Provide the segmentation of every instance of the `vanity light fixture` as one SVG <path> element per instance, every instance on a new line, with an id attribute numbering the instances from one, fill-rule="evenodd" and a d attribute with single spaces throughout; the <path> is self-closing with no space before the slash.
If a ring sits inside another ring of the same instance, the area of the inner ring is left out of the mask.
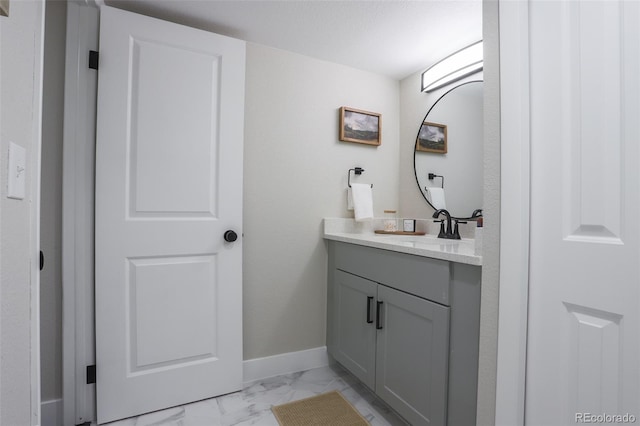
<path id="1" fill-rule="evenodd" d="M 458 80 L 475 73 L 483 69 L 483 42 L 481 40 L 454 53 L 438 62 L 425 71 L 422 76 L 421 92 L 430 92 Z"/>

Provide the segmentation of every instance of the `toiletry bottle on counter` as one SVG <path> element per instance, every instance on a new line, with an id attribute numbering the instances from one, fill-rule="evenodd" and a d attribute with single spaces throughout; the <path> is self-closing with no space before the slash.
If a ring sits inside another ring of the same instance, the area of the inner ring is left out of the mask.
<path id="1" fill-rule="evenodd" d="M 396 210 L 384 210 L 384 219 L 383 221 L 384 231 L 390 232 L 394 232 L 397 231 L 397 223 Z"/>

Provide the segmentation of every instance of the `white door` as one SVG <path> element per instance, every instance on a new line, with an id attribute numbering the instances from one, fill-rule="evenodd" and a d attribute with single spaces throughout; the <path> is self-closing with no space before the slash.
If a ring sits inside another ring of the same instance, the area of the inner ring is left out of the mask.
<path id="1" fill-rule="evenodd" d="M 531 240 L 525 425 L 563 425 L 585 423 L 621 423 L 626 414 L 640 420 L 640 315 L 640 66 L 640 3 L 624 1 L 554 2 L 532 1 L 529 5 L 530 42 L 531 152 Z"/>
<path id="2" fill-rule="evenodd" d="M 244 42 L 103 6 L 101 14 L 96 165 L 96 320 L 97 418 L 102 423 L 239 390 L 242 382 L 242 244 L 242 171 L 245 47 Z M 228 229 L 240 236 L 236 242 L 226 242 L 222 237 Z"/>

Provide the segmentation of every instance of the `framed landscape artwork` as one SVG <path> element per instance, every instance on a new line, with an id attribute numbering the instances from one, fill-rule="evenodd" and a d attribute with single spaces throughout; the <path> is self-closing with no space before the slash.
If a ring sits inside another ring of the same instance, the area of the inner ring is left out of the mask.
<path id="1" fill-rule="evenodd" d="M 340 119 L 339 140 L 342 141 L 359 143 L 379 146 L 381 143 L 381 114 L 345 107 L 340 107 Z"/>
<path id="2" fill-rule="evenodd" d="M 447 154 L 447 127 L 446 125 L 429 122 L 424 122 L 420 128 L 416 143 L 416 151 L 438 153 L 443 154 Z"/>
<path id="3" fill-rule="evenodd" d="M 9 4 L 10 6 L 9 0 L 0 0 L 0 16 L 4 16 L 8 17 L 9 15 Z"/>

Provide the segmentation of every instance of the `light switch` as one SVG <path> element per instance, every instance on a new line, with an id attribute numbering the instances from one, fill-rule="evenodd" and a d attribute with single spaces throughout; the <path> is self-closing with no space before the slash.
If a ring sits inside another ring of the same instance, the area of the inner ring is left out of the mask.
<path id="1" fill-rule="evenodd" d="M 12 142 L 9 143 L 8 166 L 8 191 L 7 198 L 24 199 L 25 195 L 26 169 L 26 152 L 24 148 Z"/>

